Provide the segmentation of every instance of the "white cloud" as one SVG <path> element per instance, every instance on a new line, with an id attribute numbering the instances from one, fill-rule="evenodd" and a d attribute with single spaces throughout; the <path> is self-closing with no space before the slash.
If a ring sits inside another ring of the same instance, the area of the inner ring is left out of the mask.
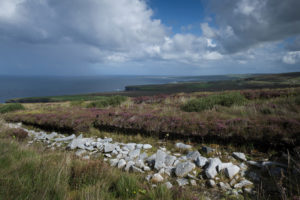
<path id="1" fill-rule="evenodd" d="M 223 57 L 219 52 L 213 51 L 211 52 L 206 52 L 208 53 L 204 54 L 204 58 L 208 60 L 218 60 L 223 58 Z"/>
<path id="2" fill-rule="evenodd" d="M 203 23 L 200 25 L 201 27 L 202 32 L 205 37 L 212 38 L 216 36 L 214 35 L 216 35 L 214 30 L 210 27 L 208 23 Z"/>
<path id="3" fill-rule="evenodd" d="M 292 51 L 294 52 L 289 52 L 285 55 L 283 57 L 282 61 L 287 64 L 295 64 L 299 62 L 300 62 L 300 51 Z"/>

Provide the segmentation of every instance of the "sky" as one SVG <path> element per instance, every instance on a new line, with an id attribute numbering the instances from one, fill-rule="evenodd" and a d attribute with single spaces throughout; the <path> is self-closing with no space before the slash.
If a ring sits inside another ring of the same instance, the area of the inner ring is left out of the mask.
<path id="1" fill-rule="evenodd" d="M 104 75 L 108 74 L 129 75 L 203 75 L 253 73 L 274 73 L 300 71 L 300 0 L 168 0 L 0 0 L 0 74 L 13 75 L 66 75 L 70 76 L 87 75 Z"/>

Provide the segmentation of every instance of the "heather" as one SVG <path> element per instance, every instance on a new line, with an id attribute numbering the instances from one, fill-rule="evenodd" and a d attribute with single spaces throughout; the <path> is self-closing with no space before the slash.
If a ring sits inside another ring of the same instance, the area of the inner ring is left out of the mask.
<path id="1" fill-rule="evenodd" d="M 299 88 L 291 88 L 287 89 L 270 89 L 246 91 L 226 92 L 183 93 L 168 95 L 160 95 L 148 97 L 143 97 L 129 98 L 121 104 L 107 107 L 108 108 L 86 108 L 84 104 L 75 107 L 68 104 L 54 104 L 47 106 L 41 104 L 27 105 L 27 110 L 5 114 L 5 119 L 8 121 L 19 122 L 40 127 L 49 130 L 57 130 L 69 133 L 87 131 L 91 128 L 116 132 L 121 132 L 129 134 L 139 134 L 150 135 L 154 137 L 174 139 L 179 138 L 209 141 L 214 140 L 222 142 L 234 142 L 241 143 L 241 141 L 278 147 L 295 146 L 299 143 L 300 117 L 299 113 L 300 109 L 297 100 L 299 97 Z M 182 108 L 194 100 L 205 99 L 205 103 L 209 102 L 205 109 L 197 110 L 187 110 L 196 112 L 187 112 Z M 212 106 L 209 104 L 213 102 Z"/>

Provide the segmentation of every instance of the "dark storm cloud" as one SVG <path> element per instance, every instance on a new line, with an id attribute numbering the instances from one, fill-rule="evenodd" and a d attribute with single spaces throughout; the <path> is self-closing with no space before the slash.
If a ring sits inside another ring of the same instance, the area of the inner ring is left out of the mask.
<path id="1" fill-rule="evenodd" d="M 209 2 L 209 8 L 215 15 L 216 24 L 219 26 L 219 33 L 216 38 L 224 48 L 225 52 L 230 53 L 234 53 L 261 44 L 265 42 L 280 41 L 290 37 L 296 36 L 300 34 L 300 0 L 221 0 L 223 1 L 214 0 Z"/>

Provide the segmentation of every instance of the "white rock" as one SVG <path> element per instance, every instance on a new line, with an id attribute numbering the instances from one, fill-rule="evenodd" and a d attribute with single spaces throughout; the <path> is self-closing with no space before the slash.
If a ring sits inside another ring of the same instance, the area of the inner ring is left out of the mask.
<path id="1" fill-rule="evenodd" d="M 240 170 L 241 169 L 237 166 L 235 165 L 231 165 L 225 168 L 225 174 L 228 178 L 232 179 Z"/>
<path id="2" fill-rule="evenodd" d="M 202 156 L 199 156 L 197 157 L 195 162 L 197 166 L 202 168 L 203 167 L 205 166 L 208 161 L 208 159 Z"/>
<path id="3" fill-rule="evenodd" d="M 168 188 L 166 189 L 171 189 L 173 186 L 170 182 L 166 182 L 164 185 Z"/>
<path id="4" fill-rule="evenodd" d="M 148 144 L 144 144 L 143 147 L 143 149 L 147 150 L 152 148 L 152 145 Z"/>
<path id="5" fill-rule="evenodd" d="M 191 151 L 193 152 L 189 152 L 186 156 L 188 160 L 196 161 L 197 157 L 201 156 L 201 154 L 197 151 Z"/>
<path id="6" fill-rule="evenodd" d="M 240 152 L 233 152 L 233 154 L 232 154 L 234 158 L 244 161 L 247 161 L 245 154 Z"/>
<path id="7" fill-rule="evenodd" d="M 153 175 L 151 181 L 154 183 L 159 183 L 163 181 L 165 179 L 158 173 L 157 173 Z"/>
<path id="8" fill-rule="evenodd" d="M 110 166 L 114 167 L 117 166 L 117 165 L 119 161 L 118 159 L 110 159 L 109 163 L 110 161 Z"/>
<path id="9" fill-rule="evenodd" d="M 234 188 L 241 188 L 251 186 L 254 184 L 250 181 L 245 179 L 240 182 L 234 185 Z"/>
<path id="10" fill-rule="evenodd" d="M 105 157 L 111 158 L 112 157 L 111 154 L 104 154 Z"/>
<path id="11" fill-rule="evenodd" d="M 247 161 L 247 165 L 248 164 L 252 166 L 254 166 L 260 168 L 262 167 L 262 164 L 258 163 L 260 162 L 252 161 Z"/>
<path id="12" fill-rule="evenodd" d="M 190 149 L 193 147 L 191 145 L 187 145 L 182 143 L 176 143 L 175 147 L 176 145 L 176 148 L 183 149 Z"/>
<path id="13" fill-rule="evenodd" d="M 58 142 L 60 142 L 72 140 L 77 137 L 73 134 L 67 137 L 61 138 L 55 138 L 54 140 Z"/>
<path id="14" fill-rule="evenodd" d="M 180 163 L 176 166 L 175 173 L 177 177 L 183 177 L 193 170 L 195 168 L 195 164 L 188 161 L 186 162 Z"/>
<path id="15" fill-rule="evenodd" d="M 81 149 L 81 150 L 76 151 L 75 155 L 80 157 L 81 156 L 85 153 L 86 153 L 86 150 Z"/>
<path id="16" fill-rule="evenodd" d="M 182 178 L 180 178 L 176 180 L 179 186 L 181 187 L 189 184 L 189 183 L 188 179 Z"/>
<path id="17" fill-rule="evenodd" d="M 126 165 L 125 170 L 126 171 L 128 172 L 130 169 L 135 163 L 134 161 L 128 161 Z"/>
<path id="18" fill-rule="evenodd" d="M 144 173 L 145 173 L 143 170 L 137 167 L 133 166 L 131 166 L 133 172 Z"/>
<path id="19" fill-rule="evenodd" d="M 161 168 L 165 167 L 165 166 L 164 162 L 165 164 L 166 153 L 164 151 L 160 150 L 158 150 L 156 154 L 155 163 L 154 167 L 156 170 L 160 170 Z"/>
<path id="20" fill-rule="evenodd" d="M 124 159 L 120 159 L 122 160 L 119 160 L 117 167 L 120 169 L 123 169 L 126 165 L 126 161 Z"/>
<path id="21" fill-rule="evenodd" d="M 140 154 L 140 149 L 136 149 L 129 152 L 129 156 L 132 160 L 133 159 L 139 156 Z"/>
<path id="22" fill-rule="evenodd" d="M 222 182 L 218 182 L 220 183 L 218 184 L 222 190 L 227 191 L 225 190 L 230 190 L 231 188 L 229 184 L 227 182 L 226 184 Z"/>
<path id="23" fill-rule="evenodd" d="M 208 180 L 208 185 L 211 187 L 215 187 L 216 185 L 215 181 L 213 179 L 209 179 L 211 180 Z"/>
<path id="24" fill-rule="evenodd" d="M 130 151 L 134 150 L 136 146 L 136 143 L 129 143 L 124 146 Z"/>
<path id="25" fill-rule="evenodd" d="M 106 143 L 104 145 L 104 151 L 105 153 L 109 153 L 113 151 L 113 149 L 114 151 L 116 146 L 114 144 Z"/>
<path id="26" fill-rule="evenodd" d="M 151 171 L 150 167 L 146 166 L 144 166 L 143 169 L 145 171 Z"/>
<path id="27" fill-rule="evenodd" d="M 174 163 L 176 159 L 176 157 L 171 155 L 167 155 L 165 159 L 165 165 L 168 166 L 173 166 Z"/>
<path id="28" fill-rule="evenodd" d="M 196 180 L 192 180 L 194 179 L 190 180 L 190 184 L 193 186 L 197 186 Z"/>
<path id="29" fill-rule="evenodd" d="M 208 178 L 212 179 L 218 174 L 216 168 L 216 166 L 222 163 L 220 159 L 218 158 L 210 158 L 209 160 L 209 164 L 207 168 L 205 170 L 205 174 Z"/>
<path id="30" fill-rule="evenodd" d="M 217 169 L 219 172 L 224 169 L 233 165 L 230 161 L 229 163 L 219 163 L 221 164 L 217 165 Z"/>

